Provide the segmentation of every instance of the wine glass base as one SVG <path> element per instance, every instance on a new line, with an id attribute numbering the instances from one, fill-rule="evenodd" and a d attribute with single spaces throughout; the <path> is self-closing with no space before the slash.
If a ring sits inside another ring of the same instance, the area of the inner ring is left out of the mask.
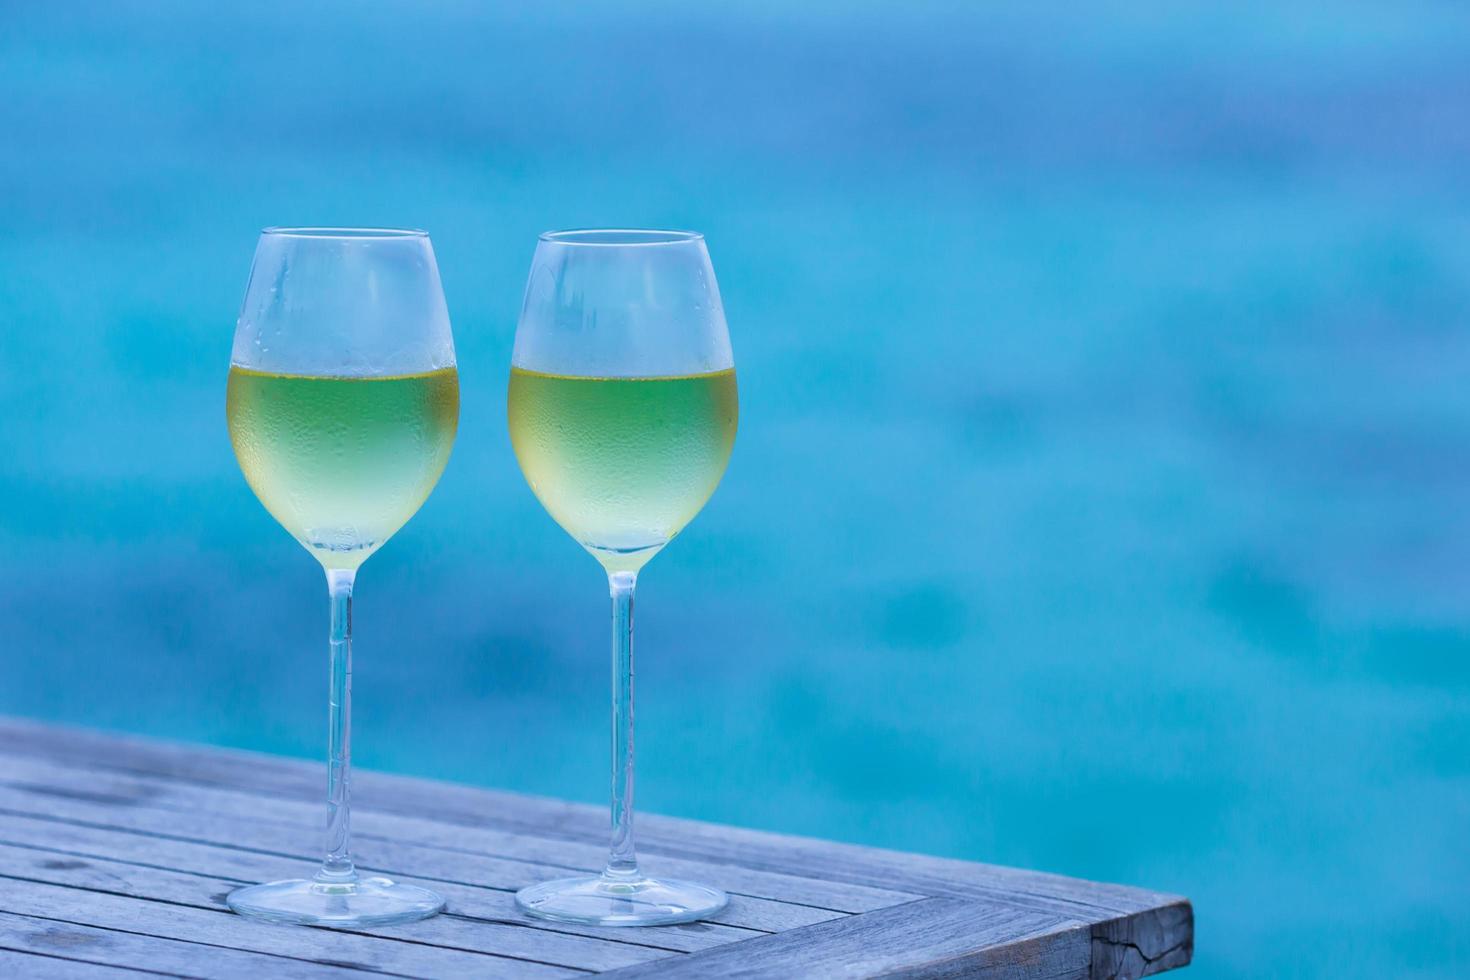
<path id="1" fill-rule="evenodd" d="M 521 889 L 516 896 L 517 905 L 530 916 L 562 922 L 602 926 L 653 926 L 693 922 L 716 914 L 727 905 L 728 895 L 717 889 L 678 880 L 640 878 L 619 879 L 607 876 L 584 876 L 547 882 Z"/>
<path id="2" fill-rule="evenodd" d="M 444 908 L 444 899 L 432 891 L 414 886 L 395 883 L 388 878 L 374 877 L 334 882 L 317 879 L 294 879 L 243 887 L 230 893 L 226 900 L 229 907 L 241 915 L 276 923 L 348 928 L 406 923 L 435 915 Z"/>

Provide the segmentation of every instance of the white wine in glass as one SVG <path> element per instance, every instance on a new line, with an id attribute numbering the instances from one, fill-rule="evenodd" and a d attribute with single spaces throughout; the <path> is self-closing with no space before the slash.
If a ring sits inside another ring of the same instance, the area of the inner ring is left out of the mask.
<path id="1" fill-rule="evenodd" d="M 270 513 L 325 569 L 330 600 L 329 675 L 328 817 L 324 862 L 314 877 L 247 886 L 230 893 L 227 905 L 240 914 L 276 922 L 350 928 L 403 923 L 433 915 L 443 908 L 443 899 L 427 889 L 358 874 L 350 853 L 351 613 L 357 568 L 413 516 L 434 488 L 448 460 L 459 420 L 459 387 L 453 343 L 432 246 L 424 232 L 382 229 L 272 228 L 261 235 L 236 332 L 227 389 L 227 414 L 231 440 L 247 482 Z"/>
<path id="2" fill-rule="evenodd" d="M 734 441 L 739 411 L 734 369 L 680 377 L 586 378 L 551 375 L 513 368 L 509 388 L 509 414 L 512 444 L 525 476 L 544 507 L 563 528 L 612 571 L 636 571 L 695 516 L 715 490 L 725 470 Z"/>
<path id="3" fill-rule="evenodd" d="M 725 907 L 727 895 L 708 885 L 646 876 L 640 869 L 633 841 L 633 767 L 632 614 L 638 572 L 705 506 L 725 471 L 737 430 L 738 402 L 734 365 L 718 288 L 702 236 L 688 232 L 605 230 L 547 233 L 538 241 L 516 337 L 507 408 L 512 444 L 525 477 L 548 513 L 604 566 L 612 599 L 613 730 L 610 856 L 603 873 L 546 882 L 520 890 L 516 901 L 530 915 L 562 921 L 605 926 L 663 925 L 705 919 Z"/>
<path id="4" fill-rule="evenodd" d="M 456 433 L 459 408 L 458 371 L 452 367 L 411 375 L 384 377 L 315 377 L 272 374 L 232 366 L 229 377 L 227 405 L 232 443 L 248 482 L 270 514 L 329 569 L 355 569 L 414 515 L 432 490 L 446 464 Z"/>

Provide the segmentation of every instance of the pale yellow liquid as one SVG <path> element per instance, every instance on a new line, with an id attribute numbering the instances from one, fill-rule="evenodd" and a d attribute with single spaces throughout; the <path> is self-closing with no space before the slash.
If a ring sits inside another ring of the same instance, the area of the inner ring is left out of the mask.
<path id="1" fill-rule="evenodd" d="M 232 366 L 228 383 L 227 411 L 232 444 L 250 487 L 274 518 L 329 569 L 355 569 L 414 515 L 433 489 L 446 465 L 457 429 L 459 409 L 458 373 L 452 368 L 410 376 L 361 378 L 270 375 Z"/>
<path id="2" fill-rule="evenodd" d="M 734 370 L 689 376 L 654 378 L 595 378 L 555 376 L 513 368 L 510 381 L 508 410 L 511 441 L 524 474 L 543 506 L 562 527 L 612 571 L 638 569 L 687 524 L 710 498 L 726 467 L 737 429 L 738 401 Z"/>

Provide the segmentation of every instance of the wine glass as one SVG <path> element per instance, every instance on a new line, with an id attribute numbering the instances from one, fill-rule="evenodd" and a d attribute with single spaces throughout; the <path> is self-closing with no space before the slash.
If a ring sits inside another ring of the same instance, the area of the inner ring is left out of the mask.
<path id="1" fill-rule="evenodd" d="M 661 925 L 699 920 L 720 911 L 727 895 L 709 886 L 644 876 L 639 870 L 633 842 L 633 766 L 632 609 L 637 574 L 702 508 L 723 476 L 736 434 L 738 405 L 733 359 L 715 275 L 701 234 L 675 231 L 585 230 L 542 234 L 536 248 L 515 340 L 508 403 L 510 436 L 523 473 L 544 508 L 607 572 L 612 602 L 613 733 L 610 858 L 602 874 L 555 880 L 520 890 L 518 905 L 530 915 L 562 921 L 609 926 Z"/>
<path id="2" fill-rule="evenodd" d="M 459 386 L 451 330 L 431 242 L 422 231 L 348 228 L 267 228 L 259 239 L 235 335 L 228 382 L 227 411 L 231 441 L 247 482 L 268 512 L 324 566 L 330 600 L 329 805 L 324 863 L 314 877 L 243 887 L 228 895 L 228 906 L 238 913 L 272 921 L 346 928 L 407 922 L 440 912 L 444 899 L 429 890 L 357 874 L 350 853 L 351 611 L 354 580 L 360 565 L 413 516 L 436 485 L 450 454 L 459 419 Z"/>

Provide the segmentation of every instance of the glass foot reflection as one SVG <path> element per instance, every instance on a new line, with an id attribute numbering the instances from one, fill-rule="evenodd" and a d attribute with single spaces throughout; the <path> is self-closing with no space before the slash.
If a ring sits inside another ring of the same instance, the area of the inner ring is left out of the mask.
<path id="1" fill-rule="evenodd" d="M 521 889 L 516 896 L 518 906 L 529 915 L 557 921 L 602 926 L 647 926 L 685 923 L 707 918 L 723 910 L 729 897 L 720 890 L 683 881 L 640 878 L 619 879 L 606 876 L 585 876 L 551 881 Z"/>
<path id="2" fill-rule="evenodd" d="M 444 908 L 444 899 L 432 891 L 414 886 L 395 883 L 388 878 L 373 877 L 335 882 L 318 879 L 293 879 L 239 888 L 227 896 L 227 904 L 233 911 L 246 916 L 273 922 L 342 928 L 389 925 L 414 921 L 435 915 Z"/>

